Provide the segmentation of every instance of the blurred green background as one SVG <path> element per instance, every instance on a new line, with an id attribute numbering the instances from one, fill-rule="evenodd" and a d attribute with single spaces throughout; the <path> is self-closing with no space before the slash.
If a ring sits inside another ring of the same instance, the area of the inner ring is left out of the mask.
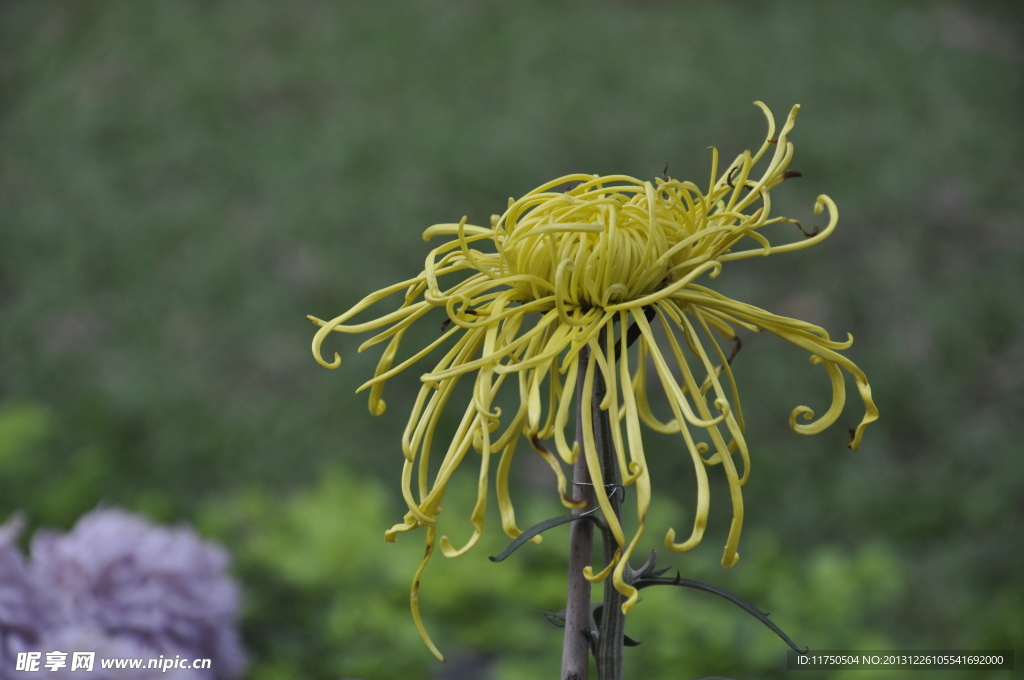
<path id="1" fill-rule="evenodd" d="M 663 559 L 759 604 L 802 645 L 818 648 L 1018 649 L 1024 637 L 1024 455 L 1024 143 L 1024 3 L 1015 2 L 421 2 L 417 3 L 203 2 L 7 2 L 0 11 L 0 517 L 24 508 L 34 525 L 68 526 L 97 503 L 123 505 L 167 521 L 188 520 L 231 547 L 246 597 L 243 627 L 254 679 L 524 680 L 556 677 L 562 636 L 535 611 L 564 607 L 566 528 L 496 566 L 485 559 L 505 543 L 493 516 L 481 546 L 458 560 L 435 559 L 426 573 L 421 597 L 426 625 L 450 660 L 442 666 L 422 647 L 408 614 L 408 585 L 422 552 L 421 532 L 385 545 L 381 532 L 401 518 L 399 437 L 419 372 L 390 382 L 388 414 L 372 419 L 354 389 L 371 374 L 378 353 L 356 354 L 359 338 L 337 342 L 344 367 L 327 372 L 311 360 L 309 313 L 330 319 L 369 292 L 421 270 L 424 227 L 463 216 L 481 225 L 511 197 L 569 172 L 670 175 L 705 183 L 713 143 L 727 160 L 764 139 L 763 117 L 750 102 L 763 99 L 780 119 L 801 102 L 794 164 L 805 175 L 773 193 L 774 211 L 813 223 L 812 200 L 822 191 L 836 199 L 842 216 L 835 235 L 813 250 L 728 265 L 716 285 L 742 300 L 856 336 L 850 355 L 868 374 L 882 415 L 856 453 L 846 450 L 846 428 L 861 417 L 853 391 L 841 423 L 817 437 L 798 437 L 786 425 L 793 406 L 827 404 L 828 380 L 803 352 L 767 334 L 746 336 L 736 364 L 753 455 L 741 563 L 727 573 L 717 565 L 729 515 L 721 487 L 714 487 L 710 533 L 696 551 Z M 784 644 L 731 604 L 704 594 L 654 589 L 630 615 L 626 631 L 644 644 L 627 652 L 627 678 L 783 678 Z M 648 436 L 656 487 L 649 548 L 669 525 L 686 526 L 694 493 L 689 461 L 676 438 Z M 549 474 L 521 451 L 513 484 L 522 525 L 560 513 Z M 1001 678 L 1013 673 L 942 671 L 914 677 Z M 410 347 L 437 335 L 427 322 L 409 336 Z M 456 498 L 454 537 L 469 535 Z M 842 673 L 802 672 L 799 677 L 844 678 Z M 470 473 L 453 493 L 471 494 Z"/>

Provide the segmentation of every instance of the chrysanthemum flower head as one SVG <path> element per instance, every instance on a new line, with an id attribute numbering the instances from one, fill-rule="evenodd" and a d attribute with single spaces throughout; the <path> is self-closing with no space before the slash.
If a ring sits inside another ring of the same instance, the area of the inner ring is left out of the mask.
<path id="1" fill-rule="evenodd" d="M 69 533 L 41 530 L 31 540 L 31 572 L 49 599 L 55 620 L 46 633 L 46 641 L 72 643 L 80 650 L 147 649 L 153 657 L 160 654 L 212 659 L 210 671 L 181 673 L 179 677 L 214 680 L 240 677 L 246 664 L 237 628 L 239 598 L 237 588 L 228 573 L 230 558 L 224 547 L 201 538 L 192 528 L 185 525 L 173 527 L 158 526 L 144 517 L 116 508 L 98 508 L 82 516 Z M 99 638 L 107 640 L 99 648 L 80 645 L 98 643 Z"/>
<path id="2" fill-rule="evenodd" d="M 401 532 L 425 527 L 427 550 L 414 579 L 411 600 L 415 623 L 434 653 L 440 656 L 423 630 L 418 611 L 418 581 L 435 548 L 438 513 L 450 479 L 472 450 L 479 469 L 478 496 L 471 518 L 474 534 L 461 548 L 440 537 L 441 552 L 451 558 L 471 550 L 483 530 L 493 457 L 497 455 L 495 490 L 505 533 L 520 536 L 508 490 L 509 468 L 519 440 L 524 438 L 553 469 L 562 503 L 571 508 L 562 467 L 584 454 L 597 499 L 619 550 L 601 574 L 585 573 L 595 583 L 611 576 L 614 587 L 626 596 L 624 613 L 634 606 L 638 592 L 623 579 L 625 565 L 643 533 L 651 497 L 650 472 L 643 447 L 641 422 L 657 432 L 680 435 L 694 467 L 697 485 L 696 513 L 688 538 L 677 543 L 675 529 L 668 529 L 664 546 L 678 552 L 690 550 L 702 540 L 710 505 L 707 469 L 720 465 L 729 484 L 733 517 L 721 564 L 727 568 L 736 563 L 744 510 L 741 489 L 751 471 L 742 413 L 730 362 L 718 340 L 736 340 L 736 329 L 766 330 L 810 352 L 812 363 L 823 365 L 832 383 L 832 405 L 817 421 L 811 408 L 799 405 L 790 416 L 790 426 L 800 434 L 816 434 L 832 424 L 843 410 L 846 393 L 842 369 L 854 377 L 866 411 L 849 444 L 856 450 L 866 425 L 878 417 L 865 374 L 839 351 L 853 343 L 833 341 L 824 329 L 728 298 L 704 284 L 732 261 L 804 249 L 830 236 L 839 216 L 832 199 L 819 195 L 814 212 L 829 211 L 828 224 L 784 245 L 772 245 L 759 230 L 773 224 L 799 222 L 771 215 L 770 190 L 797 173 L 787 170 L 795 148 L 789 138 L 799 107 L 795 105 L 776 138 L 774 118 L 764 104 L 756 102 L 768 119 L 768 136 L 756 152 L 745 151 L 719 173 L 717 150 L 713 149 L 711 179 L 706 192 L 693 182 L 662 178 L 646 182 L 626 176 L 571 175 L 553 180 L 514 201 L 485 228 L 461 222 L 431 226 L 423 238 L 453 237 L 429 252 L 420 275 L 371 294 L 330 322 L 310 317 L 320 327 L 313 340 L 313 356 L 328 369 L 341 365 L 338 353 L 330 363 L 321 358 L 321 345 L 332 332 L 380 331 L 359 349 L 387 342 L 373 379 L 365 383 L 373 415 L 384 413 L 383 389 L 386 380 L 442 347 L 444 354 L 423 381 L 401 442 L 405 459 L 401 485 L 409 513 L 384 535 L 391 542 Z M 607 412 L 622 485 L 636 487 L 638 530 L 629 538 L 611 506 L 594 439 L 592 404 L 595 382 L 605 386 L 599 407 Z M 436 425 L 460 378 L 473 379 L 472 396 L 439 465 L 431 465 Z M 399 345 L 409 326 L 438 306 L 446 309 L 445 329 L 433 343 L 398 361 Z M 651 364 L 674 416 L 664 423 L 649 408 L 647 376 Z M 397 292 L 404 294 L 397 309 L 373 320 L 352 324 L 349 319 Z M 583 441 L 570 443 L 566 431 L 579 377 Z M 493 405 L 501 389 L 519 390 L 518 409 L 506 415 Z M 660 342 L 651 323 L 656 319 L 665 333 Z M 756 177 L 754 167 L 766 163 Z"/>
<path id="3" fill-rule="evenodd" d="M 167 656 L 212 660 L 209 669 L 135 669 L 104 670 L 96 659 L 94 678 L 140 680 L 158 677 L 180 680 L 230 680 L 241 676 L 246 664 L 237 628 L 238 600 L 237 587 L 228 574 L 229 555 L 220 545 L 204 540 L 188 526 L 162 527 L 129 512 L 113 508 L 99 508 L 81 517 L 69 533 L 41 529 L 31 538 L 31 559 L 26 561 L 16 542 L 25 522 L 19 514 L 11 517 L 0 529 L 0 679 L 23 677 L 22 670 L 14 674 L 15 659 L 20 652 L 56 650 L 94 652 L 99 659 Z M 65 668 L 24 672 L 26 677 L 79 678 L 68 658 Z"/>

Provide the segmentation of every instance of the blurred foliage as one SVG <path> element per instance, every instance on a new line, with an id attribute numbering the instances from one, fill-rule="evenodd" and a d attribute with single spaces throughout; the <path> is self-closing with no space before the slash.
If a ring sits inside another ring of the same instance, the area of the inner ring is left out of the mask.
<path id="1" fill-rule="evenodd" d="M 814 250 L 728 266 L 716 283 L 734 297 L 856 336 L 851 355 L 869 375 L 882 415 L 858 453 L 846 451 L 843 427 L 809 439 L 791 434 L 785 421 L 796 404 L 822 405 L 829 394 L 824 372 L 779 340 L 747 335 L 736 364 L 753 456 L 742 563 L 728 573 L 709 569 L 724 537 L 729 513 L 715 500 L 706 546 L 677 560 L 682 568 L 754 600 L 814 648 L 832 641 L 943 649 L 1012 647 L 1024 637 L 1024 545 L 1018 539 L 1024 508 L 1024 304 L 1024 143 L 1024 27 L 1020 1 L 855 3 L 835 1 L 333 4 L 195 1 L 142 3 L 4 2 L 0 11 L 0 513 L 25 508 L 33 522 L 65 526 L 98 502 L 122 504 L 167 519 L 211 514 L 236 550 L 250 599 L 247 629 L 256 677 L 336 678 L 339 671 L 389 677 L 373 664 L 395 662 L 408 677 L 539 677 L 553 672 L 559 643 L 531 607 L 558 609 L 555 582 L 565 575 L 556 532 L 538 555 L 493 567 L 483 559 L 493 542 L 437 569 L 424 596 L 432 629 L 452 652 L 444 668 L 427 658 L 404 611 L 416 540 L 383 547 L 379 532 L 398 519 L 399 436 L 417 377 L 414 372 L 389 384 L 389 414 L 372 420 L 354 389 L 371 374 L 376 354 L 339 341 L 343 369 L 326 372 L 310 359 L 308 313 L 330 317 L 372 290 L 420 271 L 423 227 L 463 216 L 482 224 L 512 196 L 567 172 L 620 173 L 705 178 L 712 143 L 728 158 L 761 139 L 764 124 L 750 101 L 763 98 L 779 116 L 801 102 L 794 166 L 805 174 L 780 191 L 774 209 L 813 225 L 813 196 L 826 191 L 842 211 L 837 234 Z M 651 593 L 629 623 L 645 644 L 630 654 L 647 678 L 727 671 L 745 663 L 767 675 L 777 641 L 728 605 L 688 593 Z M 675 439 L 650 437 L 659 527 L 684 523 L 693 493 L 688 461 Z M 515 481 L 527 499 L 551 481 L 523 458 Z M 341 522 L 346 494 L 363 499 L 358 522 Z M 339 463 L 360 483 L 318 481 Z M 428 322 L 407 335 L 411 347 L 437 332 Z M 694 614 L 674 619 L 680 601 Z"/>
<path id="2" fill-rule="evenodd" d="M 361 481 L 339 470 L 329 470 L 314 488 L 280 500 L 256 488 L 208 505 L 200 525 L 233 547 L 238 571 L 247 588 L 246 638 L 263 652 L 263 663 L 252 672 L 253 680 L 274 680 L 300 677 L 433 678 L 429 654 L 411 625 L 408 604 L 409 583 L 423 550 L 418 536 L 404 534 L 396 544 L 382 544 L 379 529 L 388 521 L 386 495 L 376 483 Z M 498 565 L 485 558 L 500 551 L 507 542 L 499 532 L 486 533 L 478 548 L 463 558 L 433 560 L 424 575 L 420 599 L 427 629 L 454 662 L 446 677 L 481 677 L 484 668 L 503 680 L 527 680 L 549 676 L 558 667 L 562 630 L 549 626 L 539 613 L 564 608 L 566 528 L 551 530 L 542 546 L 528 545 Z M 903 567 L 890 549 L 877 542 L 851 552 L 836 546 L 818 546 L 802 561 L 786 555 L 774 538 L 762 532 L 749 541 L 750 566 L 731 581 L 731 587 L 774 613 L 773 618 L 802 645 L 813 640 L 816 648 L 891 648 L 892 642 L 879 625 L 879 610 L 900 599 L 905 589 Z M 785 645 L 773 633 L 733 605 L 705 593 L 659 588 L 645 591 L 642 603 L 628 620 L 628 635 L 641 640 L 641 647 L 627 651 L 627 678 L 694 677 L 717 674 L 781 678 Z M 706 551 L 696 560 L 669 556 L 669 560 L 686 563 L 687 574 L 721 583 L 723 577 L 715 556 Z M 463 486 L 445 505 L 448 515 L 468 511 L 474 500 Z M 563 509 L 538 496 L 530 511 L 540 517 L 565 513 Z M 665 501 L 652 521 L 667 522 L 672 503 Z"/>

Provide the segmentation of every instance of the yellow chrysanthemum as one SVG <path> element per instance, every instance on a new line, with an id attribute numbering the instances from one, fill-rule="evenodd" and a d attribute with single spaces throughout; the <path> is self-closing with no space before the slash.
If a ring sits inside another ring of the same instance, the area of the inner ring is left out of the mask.
<path id="1" fill-rule="evenodd" d="M 357 333 L 385 328 L 358 349 L 388 342 L 373 379 L 364 384 L 374 416 L 384 413 L 384 382 L 448 342 L 454 341 L 431 371 L 425 375 L 401 442 L 405 459 L 401 488 L 410 512 L 384 535 L 391 542 L 399 532 L 426 527 L 427 551 L 413 582 L 411 601 L 415 623 L 429 646 L 440 657 L 423 628 L 418 609 L 419 578 L 435 547 L 437 517 L 450 478 L 472 447 L 479 455 L 478 498 L 471 517 L 473 536 L 461 548 L 440 537 L 441 552 L 451 558 L 470 550 L 482 534 L 493 454 L 497 455 L 496 492 L 505 533 L 520 536 L 508 490 L 509 467 L 521 434 L 552 467 L 564 505 L 571 507 L 562 466 L 541 440 L 550 439 L 562 462 L 571 466 L 582 449 L 598 501 L 618 548 L 612 563 L 599 574 L 585 573 L 594 583 L 608 577 L 626 598 L 622 611 L 629 613 L 638 594 L 623 578 L 624 567 L 643 532 L 651 496 L 650 473 L 644 454 L 640 422 L 661 433 L 680 433 L 692 460 L 697 480 L 696 514 L 688 539 L 677 543 L 674 529 L 668 529 L 664 546 L 681 553 L 701 542 L 710 508 L 707 468 L 721 464 L 730 488 L 733 517 L 721 564 L 728 569 L 736 562 L 744 509 L 741 492 L 750 470 L 739 398 L 728 360 L 714 334 L 732 341 L 736 327 L 770 332 L 810 352 L 812 363 L 823 364 L 832 384 L 832 406 L 815 422 L 812 409 L 799 405 L 790 415 L 790 426 L 801 435 L 818 433 L 836 421 L 845 404 L 844 369 L 854 377 L 866 410 L 849 446 L 856 450 L 866 425 L 878 417 L 865 374 L 838 351 L 853 343 L 832 341 L 825 329 L 735 301 L 697 282 L 704 276 L 715 279 L 726 262 L 807 248 L 831 235 L 839 217 L 834 202 L 823 194 L 816 199 L 815 212 L 830 211 L 827 227 L 796 242 L 774 246 L 757 230 L 771 224 L 797 221 L 770 216 L 770 190 L 785 179 L 794 148 L 789 138 L 799 106 L 794 106 L 776 140 L 774 119 L 764 103 L 756 102 L 768 119 L 768 136 L 757 152 L 744 151 L 719 176 L 717 150 L 713 149 L 710 187 L 705 193 L 694 183 L 665 178 L 646 182 L 626 176 L 570 175 L 556 179 L 515 200 L 486 228 L 465 223 L 433 225 L 424 232 L 425 241 L 437 236 L 456 237 L 429 252 L 421 274 L 372 294 L 330 322 L 310 317 L 320 327 L 312 343 L 313 355 L 325 368 L 339 367 L 339 355 L 330 364 L 321 357 L 321 345 L 331 332 Z M 598 372 L 607 386 L 604 400 L 623 486 L 636 486 L 638 530 L 629 540 L 611 506 L 594 441 L 591 397 Z M 473 396 L 433 478 L 428 474 L 435 427 L 459 379 L 473 373 Z M 436 307 L 445 307 L 451 326 L 428 346 L 396 364 L 400 341 L 410 325 Z M 651 360 L 675 418 L 659 422 L 647 404 L 647 361 Z M 584 442 L 570 444 L 565 435 L 579 370 L 585 370 L 580 403 Z M 399 309 L 371 321 L 348 325 L 351 318 L 394 293 L 404 293 Z M 518 384 L 519 409 L 506 418 L 492 402 L 510 376 Z M 626 329 L 639 331 L 632 367 Z M 752 178 L 753 167 L 774 149 L 759 179 Z M 650 322 L 656 317 L 664 330 L 665 340 L 659 344 Z M 442 288 L 441 279 L 460 273 L 463 280 Z M 577 358 L 588 348 L 582 369 Z M 694 437 L 702 429 L 709 443 Z M 683 380 L 673 374 L 673 359 Z M 740 248 L 749 239 L 754 247 Z"/>

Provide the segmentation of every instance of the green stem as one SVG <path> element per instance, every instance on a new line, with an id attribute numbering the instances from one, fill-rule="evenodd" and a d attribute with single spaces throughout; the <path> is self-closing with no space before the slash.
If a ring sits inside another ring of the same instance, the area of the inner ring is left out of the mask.
<path id="1" fill-rule="evenodd" d="M 604 582 L 604 598 L 596 654 L 598 680 L 622 680 L 625 617 L 622 611 L 623 596 L 614 588 L 610 574 Z M 611 425 L 608 412 L 599 408 L 607 391 L 603 375 L 598 371 L 595 375 L 592 402 L 592 414 L 595 442 L 603 476 L 612 509 L 621 527 L 622 519 L 622 503 L 624 494 L 618 493 L 621 479 L 611 434 Z M 605 539 L 603 543 L 604 564 L 609 564 L 613 558 L 617 546 L 613 540 Z"/>
<path id="2" fill-rule="evenodd" d="M 567 600 L 561 674 L 562 680 L 588 680 L 591 637 L 591 615 L 590 606 L 591 584 L 583 576 L 583 569 L 591 564 L 593 543 L 593 525 L 589 520 L 574 521 L 571 529 Z M 587 506 L 573 510 L 576 514 L 584 512 L 593 507 L 594 499 L 585 457 L 581 451 L 574 467 L 573 484 L 570 494 L 574 500 L 587 500 Z M 576 439 L 582 447 L 583 438 L 581 409 L 583 380 L 589 352 L 585 349 L 580 354 L 577 387 L 577 408 Z"/>

